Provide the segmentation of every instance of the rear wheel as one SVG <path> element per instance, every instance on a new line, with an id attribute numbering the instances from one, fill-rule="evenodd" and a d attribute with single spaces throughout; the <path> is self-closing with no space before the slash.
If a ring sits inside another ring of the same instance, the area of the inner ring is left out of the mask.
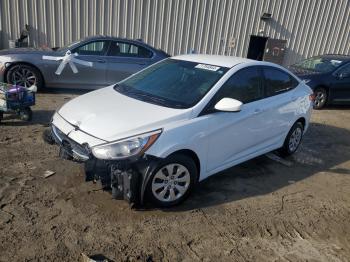
<path id="1" fill-rule="evenodd" d="M 327 90 L 324 88 L 323 88 L 319 87 L 321 88 L 316 88 L 314 92 L 315 96 L 314 106 L 314 109 L 320 109 L 324 107 L 326 105 L 328 96 L 327 94 Z"/>
<path id="2" fill-rule="evenodd" d="M 13 66 L 12 66 L 7 73 L 6 78 L 8 83 L 13 84 L 15 84 L 29 88 L 31 86 L 35 85 L 40 90 L 43 86 L 43 79 L 41 74 L 39 70 L 32 66 L 25 64 L 17 64 Z"/>
<path id="3" fill-rule="evenodd" d="M 21 120 L 24 121 L 31 121 L 32 117 L 32 111 L 30 107 L 26 107 L 26 108 L 20 110 L 19 115 Z"/>
<path id="4" fill-rule="evenodd" d="M 286 138 L 283 146 L 279 151 L 283 156 L 287 156 L 291 155 L 296 152 L 301 142 L 303 135 L 304 127 L 302 123 L 300 122 L 296 122 L 292 127 L 289 132 Z"/>
<path id="5" fill-rule="evenodd" d="M 194 186 L 197 178 L 198 172 L 195 163 L 191 158 L 180 154 L 169 156 L 164 160 L 155 171 L 150 178 L 147 188 L 147 192 L 152 202 L 161 207 L 168 207 L 176 205 L 182 202 L 188 197 Z"/>

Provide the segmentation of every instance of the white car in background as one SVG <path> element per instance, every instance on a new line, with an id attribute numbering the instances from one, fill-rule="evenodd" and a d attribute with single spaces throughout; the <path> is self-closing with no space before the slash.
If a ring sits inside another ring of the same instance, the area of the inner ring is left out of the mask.
<path id="1" fill-rule="evenodd" d="M 122 197 L 132 202 L 143 203 L 146 196 L 159 206 L 171 206 L 182 202 L 198 182 L 218 172 L 258 156 L 277 149 L 284 155 L 290 155 L 296 151 L 309 124 L 313 100 L 312 90 L 297 77 L 284 68 L 275 64 L 234 57 L 203 55 L 182 55 L 163 60 L 131 76 L 115 85 L 91 92 L 71 100 L 54 114 L 52 122 L 51 133 L 54 140 L 61 148 L 61 156 L 74 160 L 86 162 L 87 176 L 98 178 L 111 187 L 114 197 Z"/>

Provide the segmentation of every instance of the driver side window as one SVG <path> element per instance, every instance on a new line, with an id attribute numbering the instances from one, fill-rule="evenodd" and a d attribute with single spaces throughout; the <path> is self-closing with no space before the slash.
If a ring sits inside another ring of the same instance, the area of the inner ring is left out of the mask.
<path id="1" fill-rule="evenodd" d="M 257 67 L 248 67 L 250 68 L 245 68 L 233 74 L 223 85 L 219 91 L 217 101 L 225 97 L 235 99 L 240 101 L 245 104 L 246 103 L 252 102 L 263 98 L 263 90 L 261 82 L 261 75 Z"/>
<path id="2" fill-rule="evenodd" d="M 71 52 L 76 53 L 77 53 L 80 55 L 96 55 L 101 56 L 105 55 L 106 52 L 108 47 L 108 41 L 93 41 L 79 47 L 78 47 Z"/>
<path id="3" fill-rule="evenodd" d="M 339 70 L 337 73 L 337 75 L 344 75 L 342 76 L 347 78 L 350 77 L 350 63 L 347 64 L 341 68 Z"/>

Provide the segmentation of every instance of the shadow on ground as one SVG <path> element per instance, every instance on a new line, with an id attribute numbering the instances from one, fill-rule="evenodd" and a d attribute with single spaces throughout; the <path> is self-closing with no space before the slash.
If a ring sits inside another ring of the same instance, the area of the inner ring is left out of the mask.
<path id="1" fill-rule="evenodd" d="M 163 209 L 163 211 L 182 211 L 220 205 L 245 198 L 268 194 L 307 178 L 321 172 L 326 172 L 330 175 L 335 173 L 340 174 L 350 174 L 350 170 L 342 168 L 336 166 L 350 160 L 350 131 L 345 129 L 323 124 L 311 124 L 301 146 L 296 154 L 286 159 L 291 162 L 292 166 L 287 166 L 276 162 L 265 156 L 261 156 L 219 173 L 201 182 L 188 200 L 176 207 L 168 209 Z"/>
<path id="2" fill-rule="evenodd" d="M 4 114 L 4 117 L 0 124 L 0 126 L 24 126 L 37 125 L 48 126 L 55 111 L 53 110 L 33 110 L 32 120 L 30 121 L 24 121 L 20 120 L 18 116 L 15 114 Z"/>
<path id="3" fill-rule="evenodd" d="M 350 110 L 350 105 L 329 105 L 327 106 L 320 110 Z"/>
<path id="4" fill-rule="evenodd" d="M 46 88 L 42 90 L 40 90 L 40 93 L 45 94 L 66 94 L 81 95 L 85 94 L 89 92 L 94 91 L 94 90 L 77 89 L 63 88 Z"/>

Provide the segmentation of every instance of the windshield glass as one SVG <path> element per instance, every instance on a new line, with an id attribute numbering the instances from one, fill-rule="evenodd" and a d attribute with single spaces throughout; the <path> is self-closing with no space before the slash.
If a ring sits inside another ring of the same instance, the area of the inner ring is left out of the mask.
<path id="1" fill-rule="evenodd" d="M 201 100 L 204 96 L 221 77 L 227 72 L 228 68 L 186 61 L 171 59 L 166 59 L 159 63 L 155 64 L 123 81 L 115 86 L 115 90 L 119 92 L 134 98 L 159 105 L 174 108 L 188 108 L 193 106 Z"/>
<path id="2" fill-rule="evenodd" d="M 83 40 L 77 40 L 73 42 L 63 47 L 62 47 L 55 49 L 56 51 L 60 52 L 64 51 L 68 51 L 71 47 L 82 41 Z"/>
<path id="3" fill-rule="evenodd" d="M 332 71 L 338 67 L 344 62 L 340 60 L 326 58 L 320 57 L 315 57 L 313 58 L 307 59 L 293 65 L 295 67 L 308 70 L 324 73 L 327 73 Z"/>

